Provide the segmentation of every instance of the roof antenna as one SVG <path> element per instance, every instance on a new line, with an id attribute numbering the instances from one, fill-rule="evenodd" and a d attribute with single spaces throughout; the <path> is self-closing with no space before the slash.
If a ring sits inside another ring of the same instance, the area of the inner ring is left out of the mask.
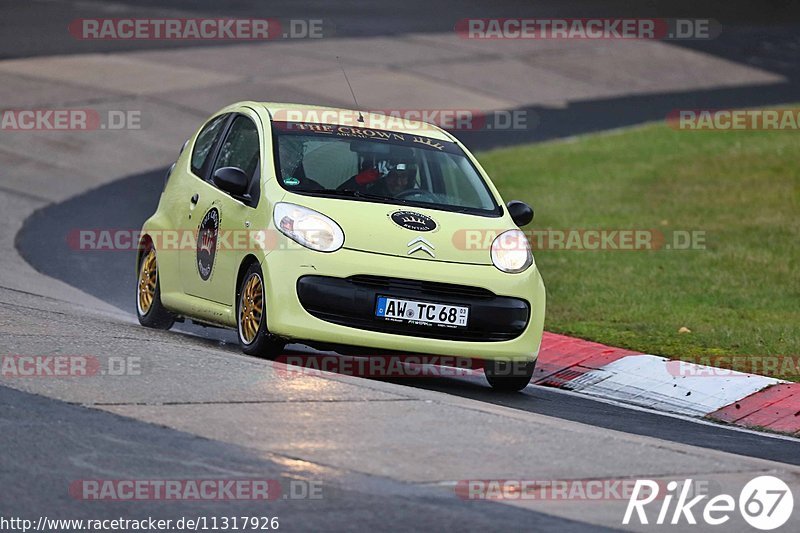
<path id="1" fill-rule="evenodd" d="M 359 113 L 357 121 L 364 124 L 364 118 L 362 114 L 352 87 L 347 76 L 346 72 L 341 63 L 339 56 L 336 56 L 337 61 L 339 64 L 354 100 L 355 106 Z"/>

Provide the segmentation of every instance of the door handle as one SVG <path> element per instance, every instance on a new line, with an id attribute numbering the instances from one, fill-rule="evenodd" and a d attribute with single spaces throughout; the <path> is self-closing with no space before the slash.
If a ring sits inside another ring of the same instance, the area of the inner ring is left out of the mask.
<path id="1" fill-rule="evenodd" d="M 198 203 L 199 199 L 199 194 L 195 193 L 191 198 L 191 200 L 190 200 L 193 205 L 195 205 Z"/>

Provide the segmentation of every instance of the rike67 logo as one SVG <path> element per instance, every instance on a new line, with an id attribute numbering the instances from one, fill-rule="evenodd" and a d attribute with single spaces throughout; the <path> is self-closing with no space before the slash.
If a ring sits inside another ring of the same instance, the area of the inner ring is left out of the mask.
<path id="1" fill-rule="evenodd" d="M 788 485 L 779 478 L 772 476 L 759 476 L 748 482 L 738 496 L 738 501 L 728 494 L 720 494 L 709 498 L 708 494 L 692 495 L 692 479 L 686 479 L 681 486 L 677 481 L 670 481 L 666 486 L 666 491 L 661 492 L 659 483 L 652 480 L 637 480 L 627 506 L 622 522 L 625 525 L 637 522 L 642 525 L 655 524 L 660 525 L 697 524 L 699 517 L 706 525 L 717 526 L 727 523 L 737 511 L 751 527 L 761 530 L 773 530 L 785 524 L 793 513 L 793 495 Z M 661 502 L 651 507 L 649 517 L 645 507 L 656 501 Z M 653 512 L 658 509 L 657 516 L 653 522 Z"/>

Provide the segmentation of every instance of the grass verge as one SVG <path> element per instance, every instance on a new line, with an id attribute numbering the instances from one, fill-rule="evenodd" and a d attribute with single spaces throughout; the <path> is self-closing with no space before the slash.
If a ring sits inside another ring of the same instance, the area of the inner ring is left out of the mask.
<path id="1" fill-rule="evenodd" d="M 791 131 L 678 131 L 659 123 L 631 129 L 550 143 L 500 149 L 482 153 L 479 158 L 506 199 L 520 199 L 533 205 L 537 213 L 533 223 L 525 228 L 543 236 L 565 236 L 564 247 L 583 230 L 653 230 L 652 236 L 664 235 L 664 247 L 653 251 L 578 250 L 574 239 L 568 249 L 554 249 L 555 239 L 534 253 L 548 290 L 547 330 L 645 352 L 800 381 L 800 199 L 800 133 Z M 697 231 L 695 245 L 704 237 L 704 248 L 674 249 L 686 241 L 685 231 Z"/>

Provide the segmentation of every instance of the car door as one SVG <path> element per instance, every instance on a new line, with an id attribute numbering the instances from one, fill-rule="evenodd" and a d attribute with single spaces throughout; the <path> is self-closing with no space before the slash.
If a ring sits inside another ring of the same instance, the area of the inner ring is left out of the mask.
<path id="1" fill-rule="evenodd" d="M 226 126 L 225 131 L 213 152 L 213 162 L 204 169 L 204 180 L 197 182 L 196 201 L 194 206 L 197 242 L 195 251 L 184 250 L 181 265 L 184 291 L 188 294 L 218 303 L 230 306 L 234 304 L 234 292 L 236 276 L 243 257 L 248 253 L 250 246 L 249 234 L 251 220 L 258 203 L 259 192 L 260 144 L 258 130 L 254 120 L 243 114 L 234 114 Z M 213 177 L 217 170 L 226 167 L 240 168 L 251 180 L 247 197 L 235 198 L 214 184 Z"/>
<path id="2" fill-rule="evenodd" d="M 197 291 L 193 279 L 199 275 L 197 271 L 197 234 L 203 216 L 208 210 L 212 201 L 206 178 L 214 161 L 221 140 L 231 119 L 230 113 L 211 118 L 201 129 L 194 142 L 190 156 L 189 170 L 178 192 L 179 198 L 175 205 L 180 212 L 175 214 L 178 224 L 180 246 L 178 253 L 178 269 L 182 292 L 190 295 Z"/>

